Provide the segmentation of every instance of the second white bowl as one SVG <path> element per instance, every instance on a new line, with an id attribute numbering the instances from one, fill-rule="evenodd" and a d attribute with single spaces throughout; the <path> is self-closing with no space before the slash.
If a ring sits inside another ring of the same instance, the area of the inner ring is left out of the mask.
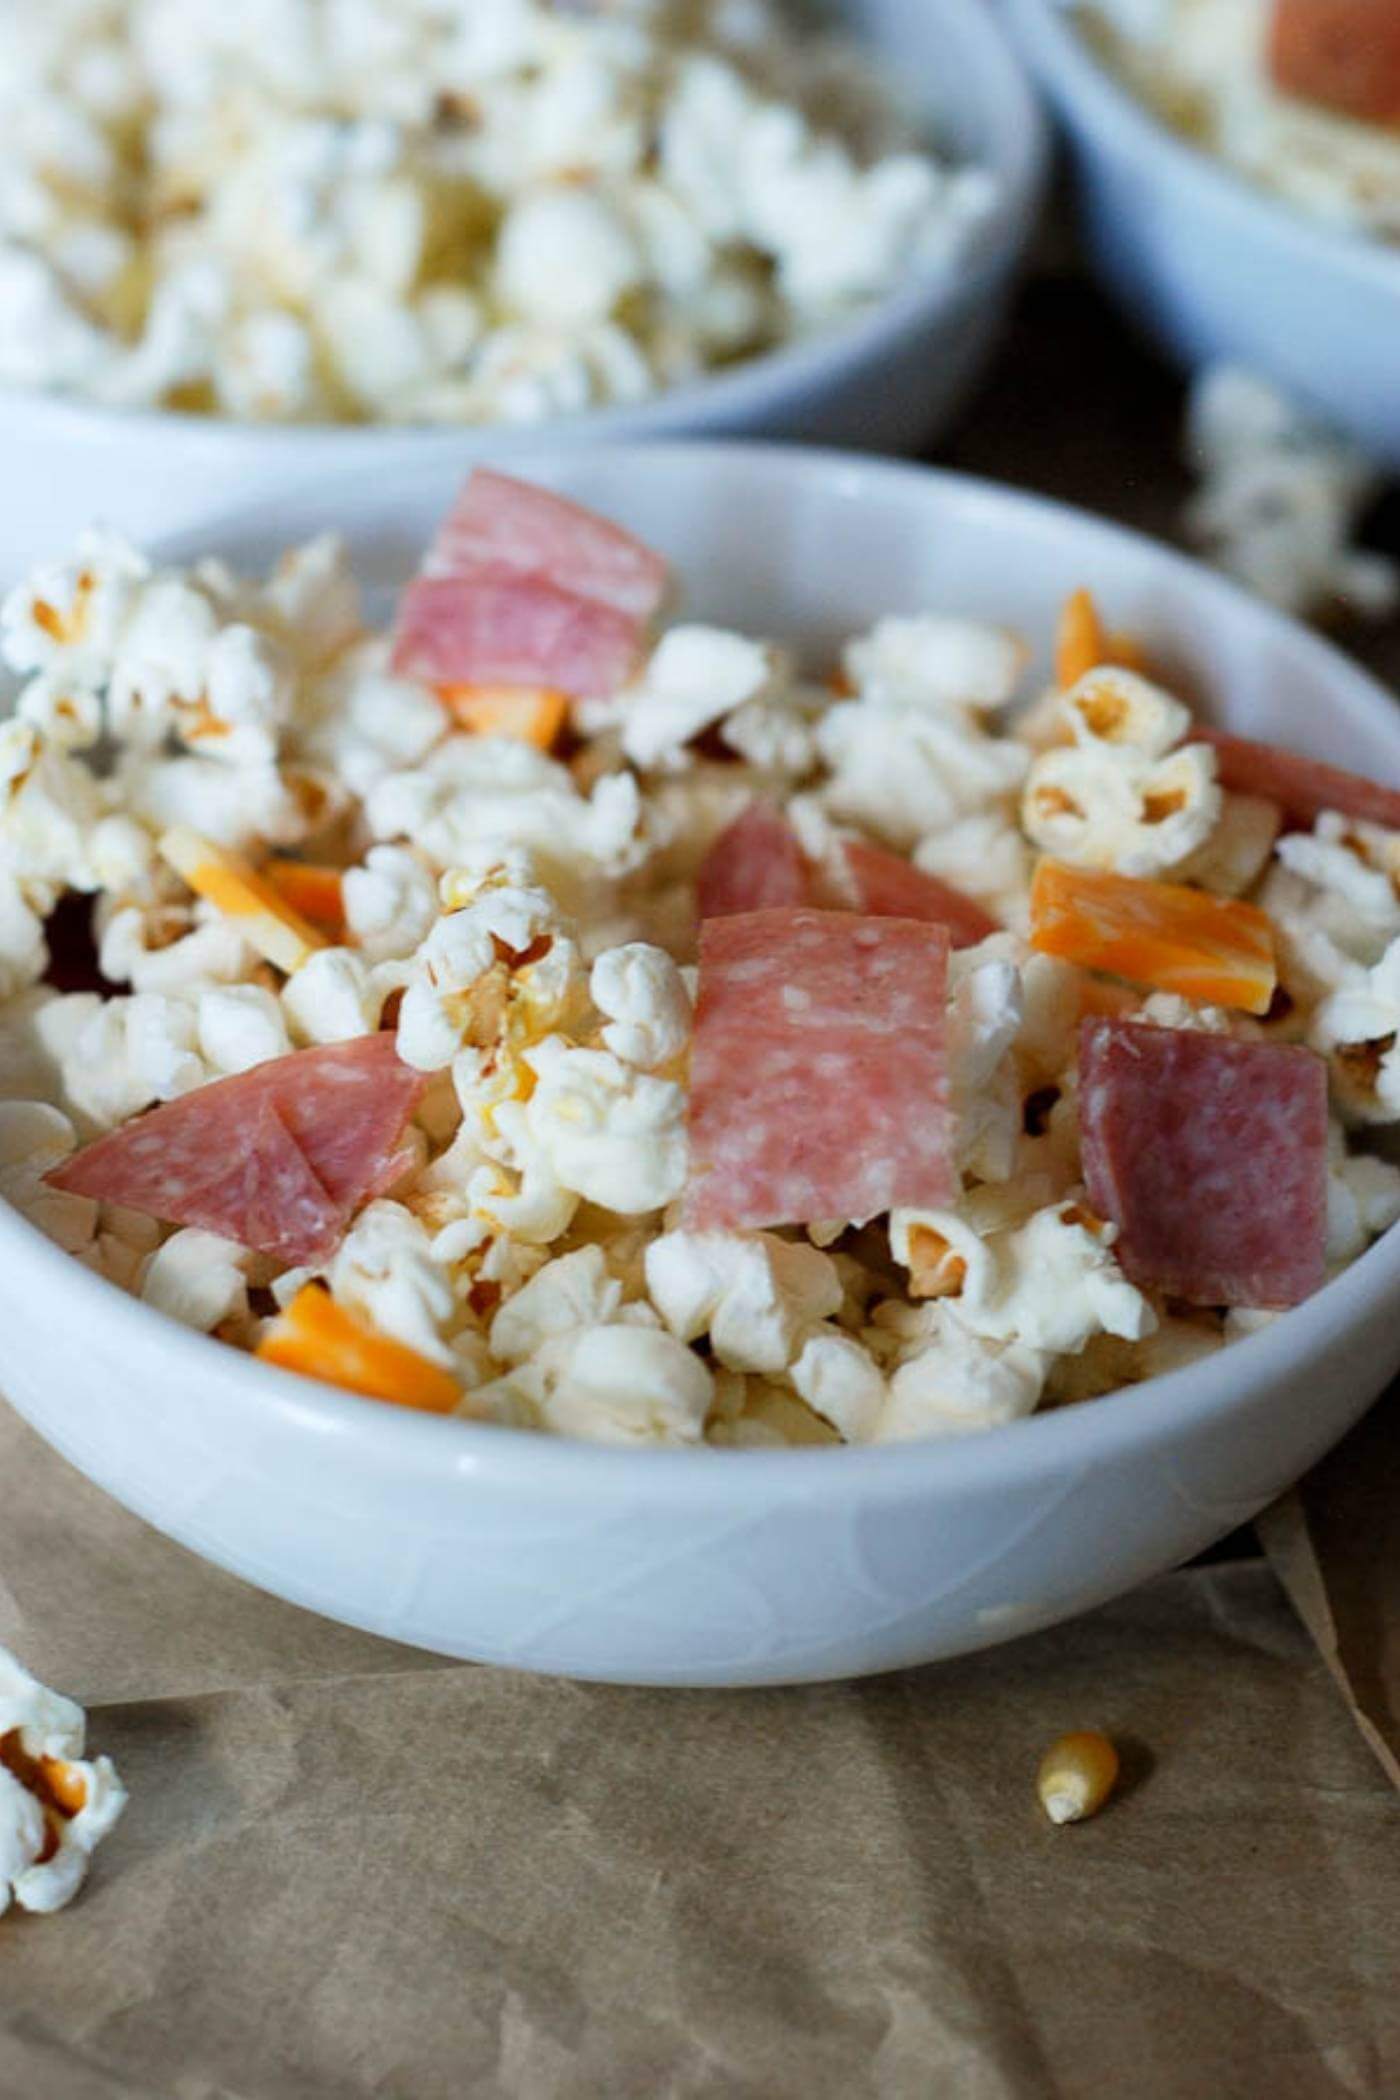
<path id="1" fill-rule="evenodd" d="M 234 502 L 356 465 L 393 481 L 429 462 L 447 458 L 461 471 L 483 458 L 504 461 L 538 448 L 692 434 L 796 437 L 894 451 L 913 450 L 946 427 L 979 376 L 997 340 L 1017 269 L 1038 216 L 1046 158 L 1044 129 L 1036 99 L 998 18 L 979 0 L 842 0 L 840 15 L 884 66 L 951 156 L 988 170 L 998 186 L 996 205 L 961 261 L 917 272 L 873 309 L 808 341 L 751 359 L 640 404 L 527 427 L 274 426 L 171 413 L 120 412 L 34 392 L 0 389 L 0 448 L 6 467 L 6 502 L 0 509 L 0 569 L 31 562 L 40 548 L 58 553 L 81 527 L 97 518 L 138 535 L 169 531 Z"/>

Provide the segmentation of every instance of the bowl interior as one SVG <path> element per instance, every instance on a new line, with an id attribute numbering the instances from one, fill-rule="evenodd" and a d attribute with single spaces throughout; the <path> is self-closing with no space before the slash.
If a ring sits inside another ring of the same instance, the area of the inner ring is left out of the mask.
<path id="1" fill-rule="evenodd" d="M 687 614 L 794 641 L 819 658 L 849 633 L 884 615 L 941 609 L 1021 627 L 1044 662 L 1055 611 L 1069 588 L 1091 584 L 1113 617 L 1177 663 L 1216 718 L 1244 732 L 1274 737 L 1400 786 L 1400 712 L 1382 689 L 1331 647 L 1199 566 L 1136 534 L 1026 494 L 935 470 L 782 446 L 689 444 L 548 451 L 525 457 L 521 471 L 617 518 L 666 552 L 683 582 Z M 746 1454 L 741 1465 L 725 1452 L 630 1453 L 434 1418 L 409 1416 L 256 1364 L 167 1320 L 71 1262 L 15 1213 L 0 1204 L 0 1257 L 11 1280 L 40 1293 L 62 1292 L 75 1317 L 99 1322 L 115 1359 L 129 1351 L 185 1381 L 213 1377 L 263 1422 L 277 1420 L 372 1453 L 385 1473 L 515 1476 L 569 1495 L 583 1472 L 701 1504 L 722 1471 L 731 1493 L 758 1498 L 783 1484 L 838 1497 L 858 1481 L 874 1493 L 897 1492 L 928 1465 L 946 1482 L 1026 1475 L 1053 1453 L 1087 1460 L 1124 1446 L 1167 1448 L 1189 1422 L 1223 1417 L 1287 1374 L 1300 1347 L 1348 1332 L 1400 1287 L 1400 1227 L 1313 1300 L 1218 1357 L 1155 1382 L 1152 1408 L 1135 1392 L 1021 1421 L 992 1436 L 858 1450 Z M 169 562 L 213 552 L 255 570 L 299 538 L 334 527 L 346 536 L 358 569 L 382 597 L 409 572 L 458 484 L 458 470 L 449 461 L 396 479 L 357 470 L 313 482 L 288 480 L 280 500 L 233 514 L 154 550 Z"/>

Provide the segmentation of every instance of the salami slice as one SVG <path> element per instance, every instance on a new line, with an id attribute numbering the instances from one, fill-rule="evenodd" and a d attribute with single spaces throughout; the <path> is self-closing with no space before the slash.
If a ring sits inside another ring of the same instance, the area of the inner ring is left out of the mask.
<path id="1" fill-rule="evenodd" d="M 810 901 L 810 871 L 793 830 L 770 805 L 755 800 L 725 829 L 706 855 L 698 875 L 698 910 L 702 919 L 773 908 L 800 906 Z"/>
<path id="2" fill-rule="evenodd" d="M 421 577 L 409 586 L 400 602 L 393 657 L 394 670 L 435 685 L 548 686 L 576 697 L 603 696 L 615 690 L 632 670 L 641 650 L 641 629 L 635 620 L 610 605 L 582 597 L 544 578 L 493 568 L 450 577 Z"/>
<path id="3" fill-rule="evenodd" d="M 899 856 L 862 841 L 844 841 L 841 848 L 842 871 L 853 890 L 857 909 L 869 915 L 920 920 L 947 927 L 954 948 L 972 947 L 998 930 L 998 923 L 974 900 Z"/>
<path id="4" fill-rule="evenodd" d="M 1237 737 L 1203 724 L 1193 731 L 1192 740 L 1211 743 L 1217 754 L 1218 778 L 1228 791 L 1252 795 L 1274 802 L 1296 821 L 1309 825 L 1326 809 L 1389 829 L 1400 829 L 1400 791 L 1275 745 Z"/>
<path id="5" fill-rule="evenodd" d="M 315 1262 L 330 1252 L 353 1212 L 401 1158 L 402 1131 L 427 1081 L 398 1058 L 392 1036 L 386 1033 L 300 1051 L 180 1096 L 80 1150 L 47 1177 L 54 1187 L 144 1212 L 172 1223 L 199 1226 L 287 1262 Z"/>
<path id="6" fill-rule="evenodd" d="M 1274 0 L 1268 59 L 1275 83 L 1286 92 L 1362 121 L 1387 125 L 1400 124 L 1400 10 L 1393 0 Z"/>
<path id="7" fill-rule="evenodd" d="M 834 1219 L 858 1222 L 898 1205 L 939 1206 L 956 1192 L 944 1024 L 949 938 L 944 928 L 920 922 L 800 909 L 778 909 L 710 919 L 702 928 L 689 1113 L 691 1165 L 683 1216 L 688 1227 L 737 1229 Z"/>
<path id="8" fill-rule="evenodd" d="M 1085 1179 L 1093 1208 L 1119 1226 L 1116 1254 L 1132 1281 L 1199 1305 L 1277 1308 L 1300 1302 L 1324 1282 L 1327 1211 L 1327 1081 L 1324 1061 L 1309 1049 L 1168 1029 L 1119 1018 L 1094 1018 L 1082 1023 L 1079 1051 L 1080 1122 Z"/>
<path id="9" fill-rule="evenodd" d="M 273 1061 L 238 1077 L 246 1081 L 261 1079 L 316 1174 L 334 1198 L 352 1209 L 382 1186 L 385 1173 L 402 1174 L 404 1127 L 426 1088 L 427 1078 L 399 1058 L 392 1033 L 385 1031 L 335 1044 L 310 1048 Z M 238 1078 L 199 1091 L 206 1097 L 218 1088 L 239 1084 Z"/>
<path id="10" fill-rule="evenodd" d="M 547 580 L 563 591 L 612 608 L 641 624 L 649 620 L 659 606 L 667 581 L 667 563 L 650 548 L 616 524 L 552 492 L 484 467 L 472 473 L 438 534 L 425 565 L 425 574 L 438 576 L 499 570 Z"/>

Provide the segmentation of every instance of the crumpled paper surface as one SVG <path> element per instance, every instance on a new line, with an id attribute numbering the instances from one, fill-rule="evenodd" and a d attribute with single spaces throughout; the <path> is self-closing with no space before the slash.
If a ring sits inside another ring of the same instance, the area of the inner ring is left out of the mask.
<path id="1" fill-rule="evenodd" d="M 1400 1393 L 1393 1393 L 1369 1415 L 1348 1440 L 1260 1520 L 1258 1530 L 1269 1559 L 1325 1661 L 1362 1734 L 1393 1784 L 1400 1788 Z"/>
<path id="2" fill-rule="evenodd" d="M 53 1917 L 0 1919 L 0 2095 L 5 2100 L 814 2100 L 1263 2100 L 1353 2100 L 1400 2090 L 1400 1860 L 1394 1796 L 1270 1570 L 1256 1558 L 1180 1572 L 1079 1623 L 966 1660 L 854 1685 L 729 1694 L 596 1688 L 434 1661 L 284 1607 L 205 1566 L 119 1510 L 0 1409 L 0 1633 L 29 1664 L 89 1705 L 94 1744 L 116 1756 L 132 1802 L 74 1907 Z M 1126 1785 L 1096 1822 L 1053 1830 L 1033 1799 L 1034 1767 L 1055 1734 L 1105 1726 L 1125 1749 Z"/>

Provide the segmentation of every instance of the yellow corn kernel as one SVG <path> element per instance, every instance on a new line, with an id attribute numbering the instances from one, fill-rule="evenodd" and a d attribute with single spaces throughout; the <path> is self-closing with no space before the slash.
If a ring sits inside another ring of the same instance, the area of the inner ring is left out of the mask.
<path id="1" fill-rule="evenodd" d="M 1099 1812 L 1112 1794 L 1119 1775 L 1119 1757 L 1111 1741 L 1098 1731 L 1079 1731 L 1060 1737 L 1043 1756 L 1037 1775 L 1037 1795 L 1050 1821 L 1058 1825 L 1085 1819 Z"/>
<path id="2" fill-rule="evenodd" d="M 168 830 L 159 841 L 160 854 L 197 894 L 239 923 L 239 930 L 254 949 L 277 968 L 290 976 L 313 952 L 327 945 L 322 935 L 285 900 L 272 883 L 240 856 L 183 825 Z"/>

